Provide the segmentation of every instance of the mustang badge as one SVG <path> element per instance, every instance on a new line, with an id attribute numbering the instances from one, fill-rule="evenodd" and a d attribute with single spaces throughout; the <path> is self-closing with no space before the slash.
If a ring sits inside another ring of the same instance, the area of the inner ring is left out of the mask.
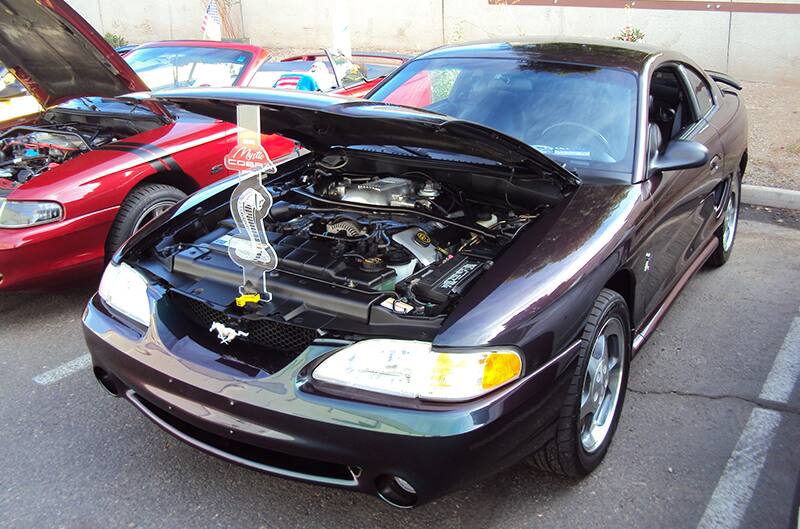
<path id="1" fill-rule="evenodd" d="M 209 330 L 211 332 L 216 331 L 219 339 L 222 344 L 228 344 L 238 337 L 247 337 L 249 333 L 241 331 L 228 327 L 221 323 L 217 322 L 213 322 Z"/>

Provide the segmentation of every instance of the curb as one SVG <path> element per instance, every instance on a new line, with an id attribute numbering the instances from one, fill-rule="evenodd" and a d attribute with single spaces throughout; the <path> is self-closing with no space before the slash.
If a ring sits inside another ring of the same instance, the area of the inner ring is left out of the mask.
<path id="1" fill-rule="evenodd" d="M 746 204 L 777 208 L 790 209 L 800 209 L 800 191 L 791 190 L 776 188 L 743 184 L 741 194 L 741 201 Z"/>

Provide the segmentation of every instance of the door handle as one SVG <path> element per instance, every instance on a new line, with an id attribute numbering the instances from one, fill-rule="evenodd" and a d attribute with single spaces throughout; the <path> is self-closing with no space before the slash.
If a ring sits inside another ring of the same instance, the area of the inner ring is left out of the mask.
<path id="1" fill-rule="evenodd" d="M 719 170 L 721 166 L 721 160 L 722 162 L 720 155 L 715 155 L 711 160 L 709 164 L 710 174 L 712 175 L 716 174 Z"/>

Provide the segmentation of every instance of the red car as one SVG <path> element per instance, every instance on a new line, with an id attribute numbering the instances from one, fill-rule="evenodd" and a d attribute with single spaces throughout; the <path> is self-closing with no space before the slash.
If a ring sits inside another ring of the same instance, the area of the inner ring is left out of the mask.
<path id="1" fill-rule="evenodd" d="M 123 94 L 167 87 L 216 86 L 272 86 L 283 77 L 283 83 L 314 77 L 317 90 L 362 96 L 394 68 L 386 64 L 403 62 L 401 57 L 361 56 L 371 64 L 344 67 L 338 54 L 305 55 L 271 63 L 266 51 L 256 46 L 203 41 L 152 42 L 133 49 L 123 58 L 83 19 L 62 0 L 43 3 L 15 0 L 3 3 L 14 15 L 0 17 L 0 59 L 46 110 L 42 113 L 0 124 L 0 291 L 26 289 L 58 284 L 99 273 L 107 256 L 137 229 L 191 193 L 230 174 L 219 162 L 236 142 L 236 129 L 231 124 L 163 105 L 120 98 Z M 272 158 L 292 154 L 295 143 L 277 136 L 264 136 L 262 142 Z"/>

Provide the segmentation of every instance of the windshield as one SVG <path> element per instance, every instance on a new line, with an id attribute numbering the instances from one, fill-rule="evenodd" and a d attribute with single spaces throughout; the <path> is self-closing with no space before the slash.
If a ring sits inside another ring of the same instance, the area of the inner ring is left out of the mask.
<path id="1" fill-rule="evenodd" d="M 186 46 L 144 47 L 134 50 L 123 57 L 151 90 L 185 87 L 230 87 L 235 85 L 244 69 L 252 58 L 252 53 L 235 49 Z"/>
<path id="2" fill-rule="evenodd" d="M 256 87 L 289 89 L 327 92 L 343 87 L 348 87 L 364 81 L 364 76 L 360 68 L 337 50 L 327 50 L 321 54 L 307 55 L 298 60 L 285 60 L 277 62 L 267 62 L 262 64 L 251 80 L 249 86 Z"/>
<path id="3" fill-rule="evenodd" d="M 520 140 L 574 170 L 581 176 L 596 174 L 628 178 L 633 169 L 637 84 L 634 74 L 613 69 L 515 59 L 455 58 L 414 60 L 371 95 L 370 100 L 424 108 L 490 127 Z"/>

